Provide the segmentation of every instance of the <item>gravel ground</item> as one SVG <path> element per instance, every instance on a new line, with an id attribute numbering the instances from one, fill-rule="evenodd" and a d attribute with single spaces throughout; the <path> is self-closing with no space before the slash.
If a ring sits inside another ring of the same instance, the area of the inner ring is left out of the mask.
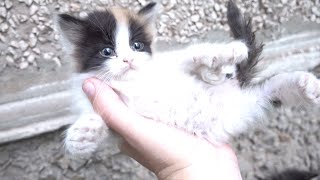
<path id="1" fill-rule="evenodd" d="M 126 7 L 138 7 L 149 2 L 144 0 L 133 1 L 127 0 L 116 1 L 106 0 L 95 1 L 91 0 L 58 1 L 48 0 L 5 0 L 0 2 L 0 75 L 4 76 L 16 71 L 22 72 L 39 71 L 57 71 L 70 63 L 62 57 L 60 45 L 58 43 L 59 36 L 53 29 L 52 15 L 61 12 L 73 13 L 80 16 L 86 11 L 116 4 L 120 4 Z M 319 109 L 314 109 L 309 112 L 298 108 L 280 110 L 273 119 L 257 128 L 253 131 L 234 140 L 234 146 L 237 152 L 244 179 L 258 179 L 270 173 L 282 170 L 286 168 L 298 168 L 304 170 L 320 171 L 320 114 Z M 0 147 L 0 175 L 1 179 L 81 179 L 155 179 L 152 174 L 130 159 L 121 155 L 115 155 L 108 158 L 103 154 L 111 152 L 103 152 L 101 155 L 87 161 L 70 161 L 64 154 L 62 146 L 62 130 L 56 132 L 42 135 L 38 137 L 2 145 Z M 171 41 L 186 43 L 193 37 L 200 37 L 214 29 L 227 30 L 225 0 L 209 1 L 211 0 L 196 1 L 184 0 L 180 1 L 172 0 L 163 0 L 157 23 L 158 35 L 158 40 Z M 264 29 L 271 33 L 265 35 L 271 39 L 277 38 L 278 34 L 285 33 L 281 25 L 288 20 L 299 18 L 303 21 L 309 21 L 320 23 L 320 0 L 307 0 L 303 1 L 293 0 L 275 0 L 271 1 L 261 0 L 254 0 L 238 3 L 252 17 L 254 26 L 258 30 Z"/>

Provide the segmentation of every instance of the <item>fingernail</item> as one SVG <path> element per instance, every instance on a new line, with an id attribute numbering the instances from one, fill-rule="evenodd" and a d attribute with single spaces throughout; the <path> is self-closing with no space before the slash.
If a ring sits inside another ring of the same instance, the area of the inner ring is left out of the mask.
<path id="1" fill-rule="evenodd" d="M 83 84 L 83 90 L 89 98 L 93 97 L 95 94 L 95 88 L 92 82 L 88 81 L 84 81 L 86 82 Z"/>

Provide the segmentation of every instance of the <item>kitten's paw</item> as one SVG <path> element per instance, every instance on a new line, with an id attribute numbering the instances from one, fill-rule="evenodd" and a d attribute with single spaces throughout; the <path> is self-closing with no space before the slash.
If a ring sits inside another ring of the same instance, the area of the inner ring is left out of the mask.
<path id="1" fill-rule="evenodd" d="M 215 68 L 213 67 L 217 66 L 217 62 L 218 62 L 216 57 L 211 57 L 203 55 L 204 56 L 194 56 L 193 58 L 193 62 L 197 65 L 203 65 L 210 68 Z"/>
<path id="2" fill-rule="evenodd" d="M 247 59 L 248 57 L 248 48 L 245 43 L 244 43 L 240 41 L 234 41 L 228 44 L 229 48 L 230 46 L 230 51 L 233 51 L 229 53 L 233 54 L 232 55 L 231 59 L 230 57 L 231 63 L 240 63 L 242 61 Z"/>
<path id="3" fill-rule="evenodd" d="M 313 75 L 309 73 L 302 73 L 299 78 L 298 81 L 298 85 L 300 89 L 308 102 L 314 104 L 320 104 L 320 80 L 319 80 Z"/>
<path id="4" fill-rule="evenodd" d="M 65 142 L 65 145 L 68 152 L 72 155 L 77 156 L 81 156 L 85 157 L 89 156 L 98 149 L 99 146 L 102 142 L 108 135 L 108 128 L 105 123 L 101 118 L 99 115 L 92 113 L 84 114 L 80 116 L 80 117 L 67 131 Z"/>
<path id="5" fill-rule="evenodd" d="M 210 68 L 214 68 L 219 66 L 226 65 L 235 64 L 247 59 L 248 55 L 248 49 L 244 42 L 238 41 L 234 41 L 230 43 L 222 46 L 219 46 L 219 48 L 215 48 L 215 46 L 211 46 L 210 44 L 204 44 L 202 48 L 202 50 L 199 50 L 200 54 L 193 56 L 194 63 L 200 65 L 204 65 Z"/>
<path id="6" fill-rule="evenodd" d="M 216 73 L 210 69 L 208 68 L 202 67 L 200 70 L 199 68 L 201 79 L 206 82 L 213 85 L 217 85 L 222 83 L 224 82 L 226 77 L 225 76 L 224 74 L 220 73 Z"/>

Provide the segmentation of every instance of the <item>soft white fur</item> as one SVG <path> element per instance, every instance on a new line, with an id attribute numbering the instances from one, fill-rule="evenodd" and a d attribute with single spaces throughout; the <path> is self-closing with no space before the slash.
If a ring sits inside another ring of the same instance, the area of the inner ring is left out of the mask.
<path id="1" fill-rule="evenodd" d="M 244 131 L 250 123 L 266 118 L 269 111 L 273 109 L 271 100 L 277 99 L 285 105 L 300 105 L 319 104 L 320 96 L 320 82 L 310 73 L 300 72 L 280 74 L 271 78 L 262 85 L 241 89 L 235 77 L 225 78 L 226 73 L 235 73 L 235 64 L 246 59 L 248 53 L 245 44 L 239 41 L 218 44 L 210 43 L 197 44 L 181 50 L 155 54 L 152 59 L 147 53 L 133 51 L 125 37 L 129 37 L 126 25 L 120 25 L 117 30 L 116 39 L 118 57 L 107 61 L 104 68 L 100 71 L 78 77 L 77 83 L 78 94 L 75 98 L 82 114 L 76 122 L 68 129 L 65 142 L 67 150 L 74 155 L 87 155 L 97 150 L 102 142 L 112 135 L 101 118 L 94 113 L 90 104 L 80 88 L 84 79 L 93 75 L 105 81 L 110 82 L 113 87 L 118 90 L 128 106 L 143 116 L 157 120 L 184 130 L 215 143 L 226 142 L 232 136 Z M 131 63 L 124 61 L 125 58 L 131 58 Z"/>

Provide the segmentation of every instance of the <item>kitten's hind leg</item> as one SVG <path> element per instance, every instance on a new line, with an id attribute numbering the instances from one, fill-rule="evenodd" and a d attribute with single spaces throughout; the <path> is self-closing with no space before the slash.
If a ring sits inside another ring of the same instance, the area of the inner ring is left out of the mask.
<path id="1" fill-rule="evenodd" d="M 293 73 L 285 73 L 277 75 L 265 82 L 263 89 L 264 95 L 268 97 L 273 101 L 281 104 L 286 106 L 303 105 L 303 106 L 314 105 L 320 104 L 320 81 L 313 74 L 305 72 L 295 72 Z"/>

